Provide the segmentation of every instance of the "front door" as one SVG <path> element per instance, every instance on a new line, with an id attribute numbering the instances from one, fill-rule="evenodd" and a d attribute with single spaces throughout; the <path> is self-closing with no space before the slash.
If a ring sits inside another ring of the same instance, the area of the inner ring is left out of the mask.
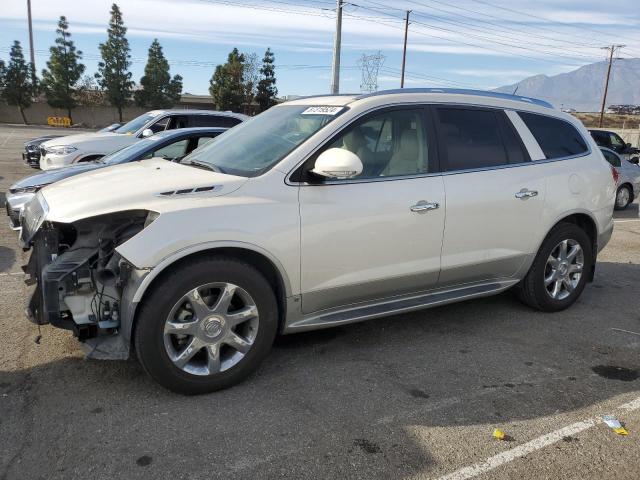
<path id="1" fill-rule="evenodd" d="M 445 200 L 442 176 L 434 174 L 435 147 L 428 139 L 427 116 L 423 108 L 405 107 L 370 114 L 348 127 L 324 148 L 346 148 L 359 156 L 363 164 L 363 173 L 355 179 L 324 181 L 310 179 L 300 187 L 301 245 L 301 276 L 302 308 L 305 313 L 431 289 L 437 283 L 440 267 L 440 254 L 444 224 Z M 306 168 L 312 167 L 313 158 Z"/>

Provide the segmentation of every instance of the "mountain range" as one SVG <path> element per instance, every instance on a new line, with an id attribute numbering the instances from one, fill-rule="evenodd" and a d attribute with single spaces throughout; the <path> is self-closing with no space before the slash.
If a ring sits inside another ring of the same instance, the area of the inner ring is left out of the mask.
<path id="1" fill-rule="evenodd" d="M 495 91 L 505 93 L 516 93 L 520 95 L 542 99 L 548 101 L 558 108 L 573 109 L 583 112 L 599 111 L 601 102 L 608 62 L 603 61 L 583 66 L 573 71 L 552 76 L 542 74 L 529 77 L 517 83 L 495 89 Z M 640 58 L 615 60 L 612 69 L 606 105 L 612 105 L 625 104 L 640 105 Z"/>

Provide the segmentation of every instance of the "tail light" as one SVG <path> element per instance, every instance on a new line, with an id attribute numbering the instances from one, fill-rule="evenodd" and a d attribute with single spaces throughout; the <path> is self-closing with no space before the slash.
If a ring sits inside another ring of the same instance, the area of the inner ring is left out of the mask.
<path id="1" fill-rule="evenodd" d="M 614 182 L 615 185 L 617 185 L 619 178 L 619 173 L 616 168 L 615 168 L 612 166 L 610 166 L 612 175 Z"/>

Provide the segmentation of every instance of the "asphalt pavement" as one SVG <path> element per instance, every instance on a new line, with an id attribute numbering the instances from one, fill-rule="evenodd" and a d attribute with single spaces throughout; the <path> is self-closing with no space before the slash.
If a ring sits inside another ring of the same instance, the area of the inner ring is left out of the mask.
<path id="1" fill-rule="evenodd" d="M 321 331 L 281 337 L 258 372 L 237 387 L 210 395 L 186 397 L 170 393 L 149 379 L 135 360 L 110 362 L 86 360 L 71 333 L 44 326 L 37 344 L 38 328 L 23 318 L 25 288 L 20 267 L 26 259 L 6 221 L 0 222 L 0 479 L 270 479 L 274 478 L 407 479 L 541 479 L 640 478 L 640 222 L 637 202 L 617 217 L 613 239 L 599 258 L 595 281 L 587 286 L 580 300 L 569 310 L 551 315 L 532 311 L 507 294 Z M 21 164 L 22 141 L 53 129 L 0 126 L 0 197 L 11 183 L 34 170 Z M 628 436 L 616 435 L 600 418 L 614 414 L 630 432 Z M 491 437 L 496 427 L 508 434 L 504 442 Z"/>

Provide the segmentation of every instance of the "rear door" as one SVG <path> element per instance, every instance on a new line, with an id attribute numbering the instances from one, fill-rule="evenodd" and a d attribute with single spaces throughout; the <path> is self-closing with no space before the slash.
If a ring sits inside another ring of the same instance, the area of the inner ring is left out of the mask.
<path id="1" fill-rule="evenodd" d="M 446 195 L 446 224 L 444 233 L 439 286 L 446 286 L 511 277 L 516 273 L 532 250 L 545 198 L 545 186 L 544 169 L 534 165 L 514 127 L 503 110 L 458 106 L 434 106 L 433 110 L 437 128 L 439 149 Z"/>

